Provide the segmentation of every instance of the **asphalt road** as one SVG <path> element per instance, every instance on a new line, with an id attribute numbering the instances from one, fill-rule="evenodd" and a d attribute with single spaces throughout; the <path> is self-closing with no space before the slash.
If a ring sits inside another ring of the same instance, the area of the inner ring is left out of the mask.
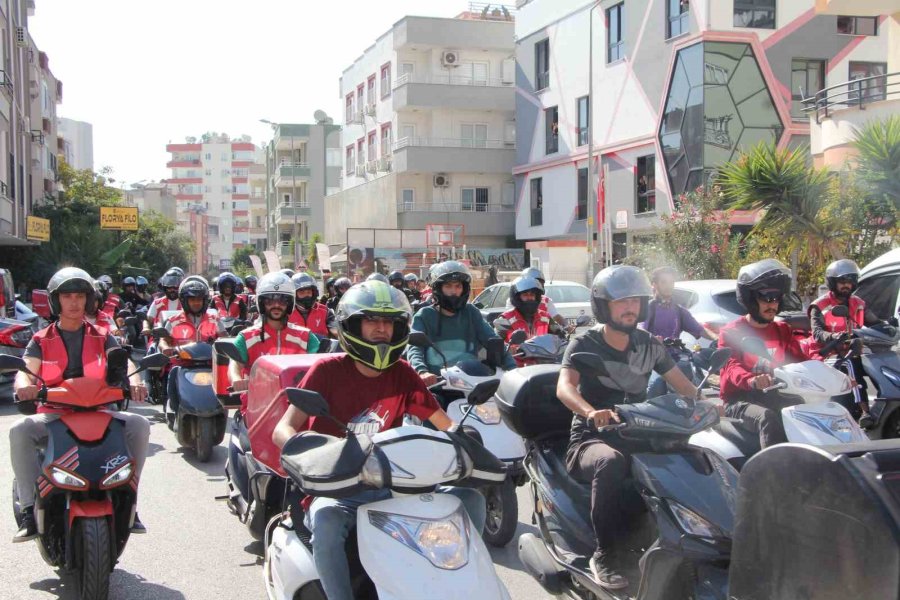
<path id="1" fill-rule="evenodd" d="M 262 543 L 253 541 L 244 527 L 216 497 L 225 493 L 224 472 L 227 439 L 214 450 L 213 460 L 203 465 L 179 449 L 173 435 L 160 420 L 160 409 L 149 405 L 140 405 L 133 410 L 152 420 L 150 453 L 141 483 L 139 509 L 142 520 L 150 530 L 147 536 L 132 536 L 111 580 L 110 598 L 134 600 L 219 600 L 223 598 L 262 599 L 266 597 L 262 581 Z M 8 429 L 19 416 L 9 399 L 9 385 L 0 385 L 0 543 L 0 600 L 78 600 L 70 580 L 63 579 L 41 559 L 34 543 L 13 545 L 9 542 L 16 530 L 11 510 L 11 482 L 13 478 L 9 457 Z M 536 600 L 550 598 L 522 568 L 518 559 L 515 538 L 505 549 L 492 551 L 497 571 L 513 598 Z M 535 530 L 530 524 L 530 499 L 527 487 L 519 489 L 520 521 L 518 534 Z"/>

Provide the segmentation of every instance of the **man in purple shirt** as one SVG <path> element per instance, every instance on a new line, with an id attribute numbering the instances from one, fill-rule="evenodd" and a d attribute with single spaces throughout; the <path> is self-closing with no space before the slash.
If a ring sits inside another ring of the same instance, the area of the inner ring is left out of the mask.
<path id="1" fill-rule="evenodd" d="M 662 341 L 668 338 L 678 339 L 682 332 L 686 332 L 698 339 L 702 338 L 717 341 L 718 337 L 715 333 L 698 322 L 687 309 L 675 303 L 673 299 L 674 285 L 677 278 L 677 271 L 671 267 L 660 267 L 652 272 L 651 279 L 655 295 L 649 303 L 647 321 L 640 326 Z M 654 373 L 649 380 L 647 396 L 650 398 L 662 395 L 667 392 L 666 380 Z M 678 350 L 670 348 L 670 353 L 677 364 L 689 379 L 693 381 L 693 368 L 691 362 Z"/>

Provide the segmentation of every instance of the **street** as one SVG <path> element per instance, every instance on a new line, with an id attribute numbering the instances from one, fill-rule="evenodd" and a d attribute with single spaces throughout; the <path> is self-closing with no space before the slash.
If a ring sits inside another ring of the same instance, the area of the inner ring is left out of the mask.
<path id="1" fill-rule="evenodd" d="M 222 598 L 261 599 L 266 597 L 262 580 L 262 542 L 254 542 L 245 528 L 216 497 L 225 493 L 224 468 L 228 438 L 214 450 L 213 459 L 207 464 L 196 463 L 191 453 L 186 455 L 178 448 L 173 435 L 159 419 L 162 410 L 152 405 L 138 405 L 133 411 L 148 417 L 152 424 L 149 456 L 141 483 L 139 512 L 150 533 L 144 536 L 132 536 L 111 580 L 110 598 L 134 600 L 218 600 Z M 0 562 L 0 600 L 76 600 L 75 590 L 42 560 L 33 542 L 15 545 L 9 542 L 16 530 L 11 511 L 11 482 L 13 478 L 9 457 L 8 430 L 19 415 L 11 403 L 9 385 L 1 385 L 0 393 L 0 481 L 4 482 L 0 491 L 0 546 L 3 550 Z M 497 571 L 513 598 L 543 599 L 550 598 L 520 566 L 515 539 L 505 549 L 492 551 Z M 529 491 L 523 486 L 519 491 L 520 522 L 518 534 L 531 530 Z"/>

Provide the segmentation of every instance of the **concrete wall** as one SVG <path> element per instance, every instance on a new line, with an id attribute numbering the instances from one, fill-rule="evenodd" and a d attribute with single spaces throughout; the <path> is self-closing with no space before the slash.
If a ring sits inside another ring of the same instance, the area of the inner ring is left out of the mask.
<path id="1" fill-rule="evenodd" d="M 59 118 L 59 134 L 70 144 L 71 152 L 71 157 L 67 157 L 72 167 L 79 170 L 88 169 L 93 170 L 93 129 L 92 124 L 67 118 Z"/>
<path id="2" fill-rule="evenodd" d="M 397 228 L 396 185 L 396 174 L 390 173 L 371 182 L 364 186 L 357 186 L 325 198 L 325 244 L 341 244 L 346 242 L 346 228 Z"/>
<path id="3" fill-rule="evenodd" d="M 507 49 L 512 47 L 514 30 L 511 22 L 471 20 L 419 17 L 407 17 L 395 24 L 393 40 L 395 50 L 417 44 L 453 48 Z"/>

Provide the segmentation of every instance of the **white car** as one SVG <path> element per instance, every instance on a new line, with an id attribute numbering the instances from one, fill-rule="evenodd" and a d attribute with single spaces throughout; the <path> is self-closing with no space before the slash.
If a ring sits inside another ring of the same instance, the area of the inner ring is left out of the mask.
<path id="1" fill-rule="evenodd" d="M 577 318 L 582 315 L 591 316 L 591 322 L 589 326 L 595 324 L 590 301 L 590 289 L 583 285 L 575 282 L 558 280 L 546 283 L 545 292 L 554 303 L 560 314 L 565 317 L 570 325 L 574 325 Z M 481 311 L 488 323 L 492 323 L 495 318 L 508 309 L 507 304 L 511 282 L 505 282 L 490 286 L 484 290 L 472 301 Z"/>

